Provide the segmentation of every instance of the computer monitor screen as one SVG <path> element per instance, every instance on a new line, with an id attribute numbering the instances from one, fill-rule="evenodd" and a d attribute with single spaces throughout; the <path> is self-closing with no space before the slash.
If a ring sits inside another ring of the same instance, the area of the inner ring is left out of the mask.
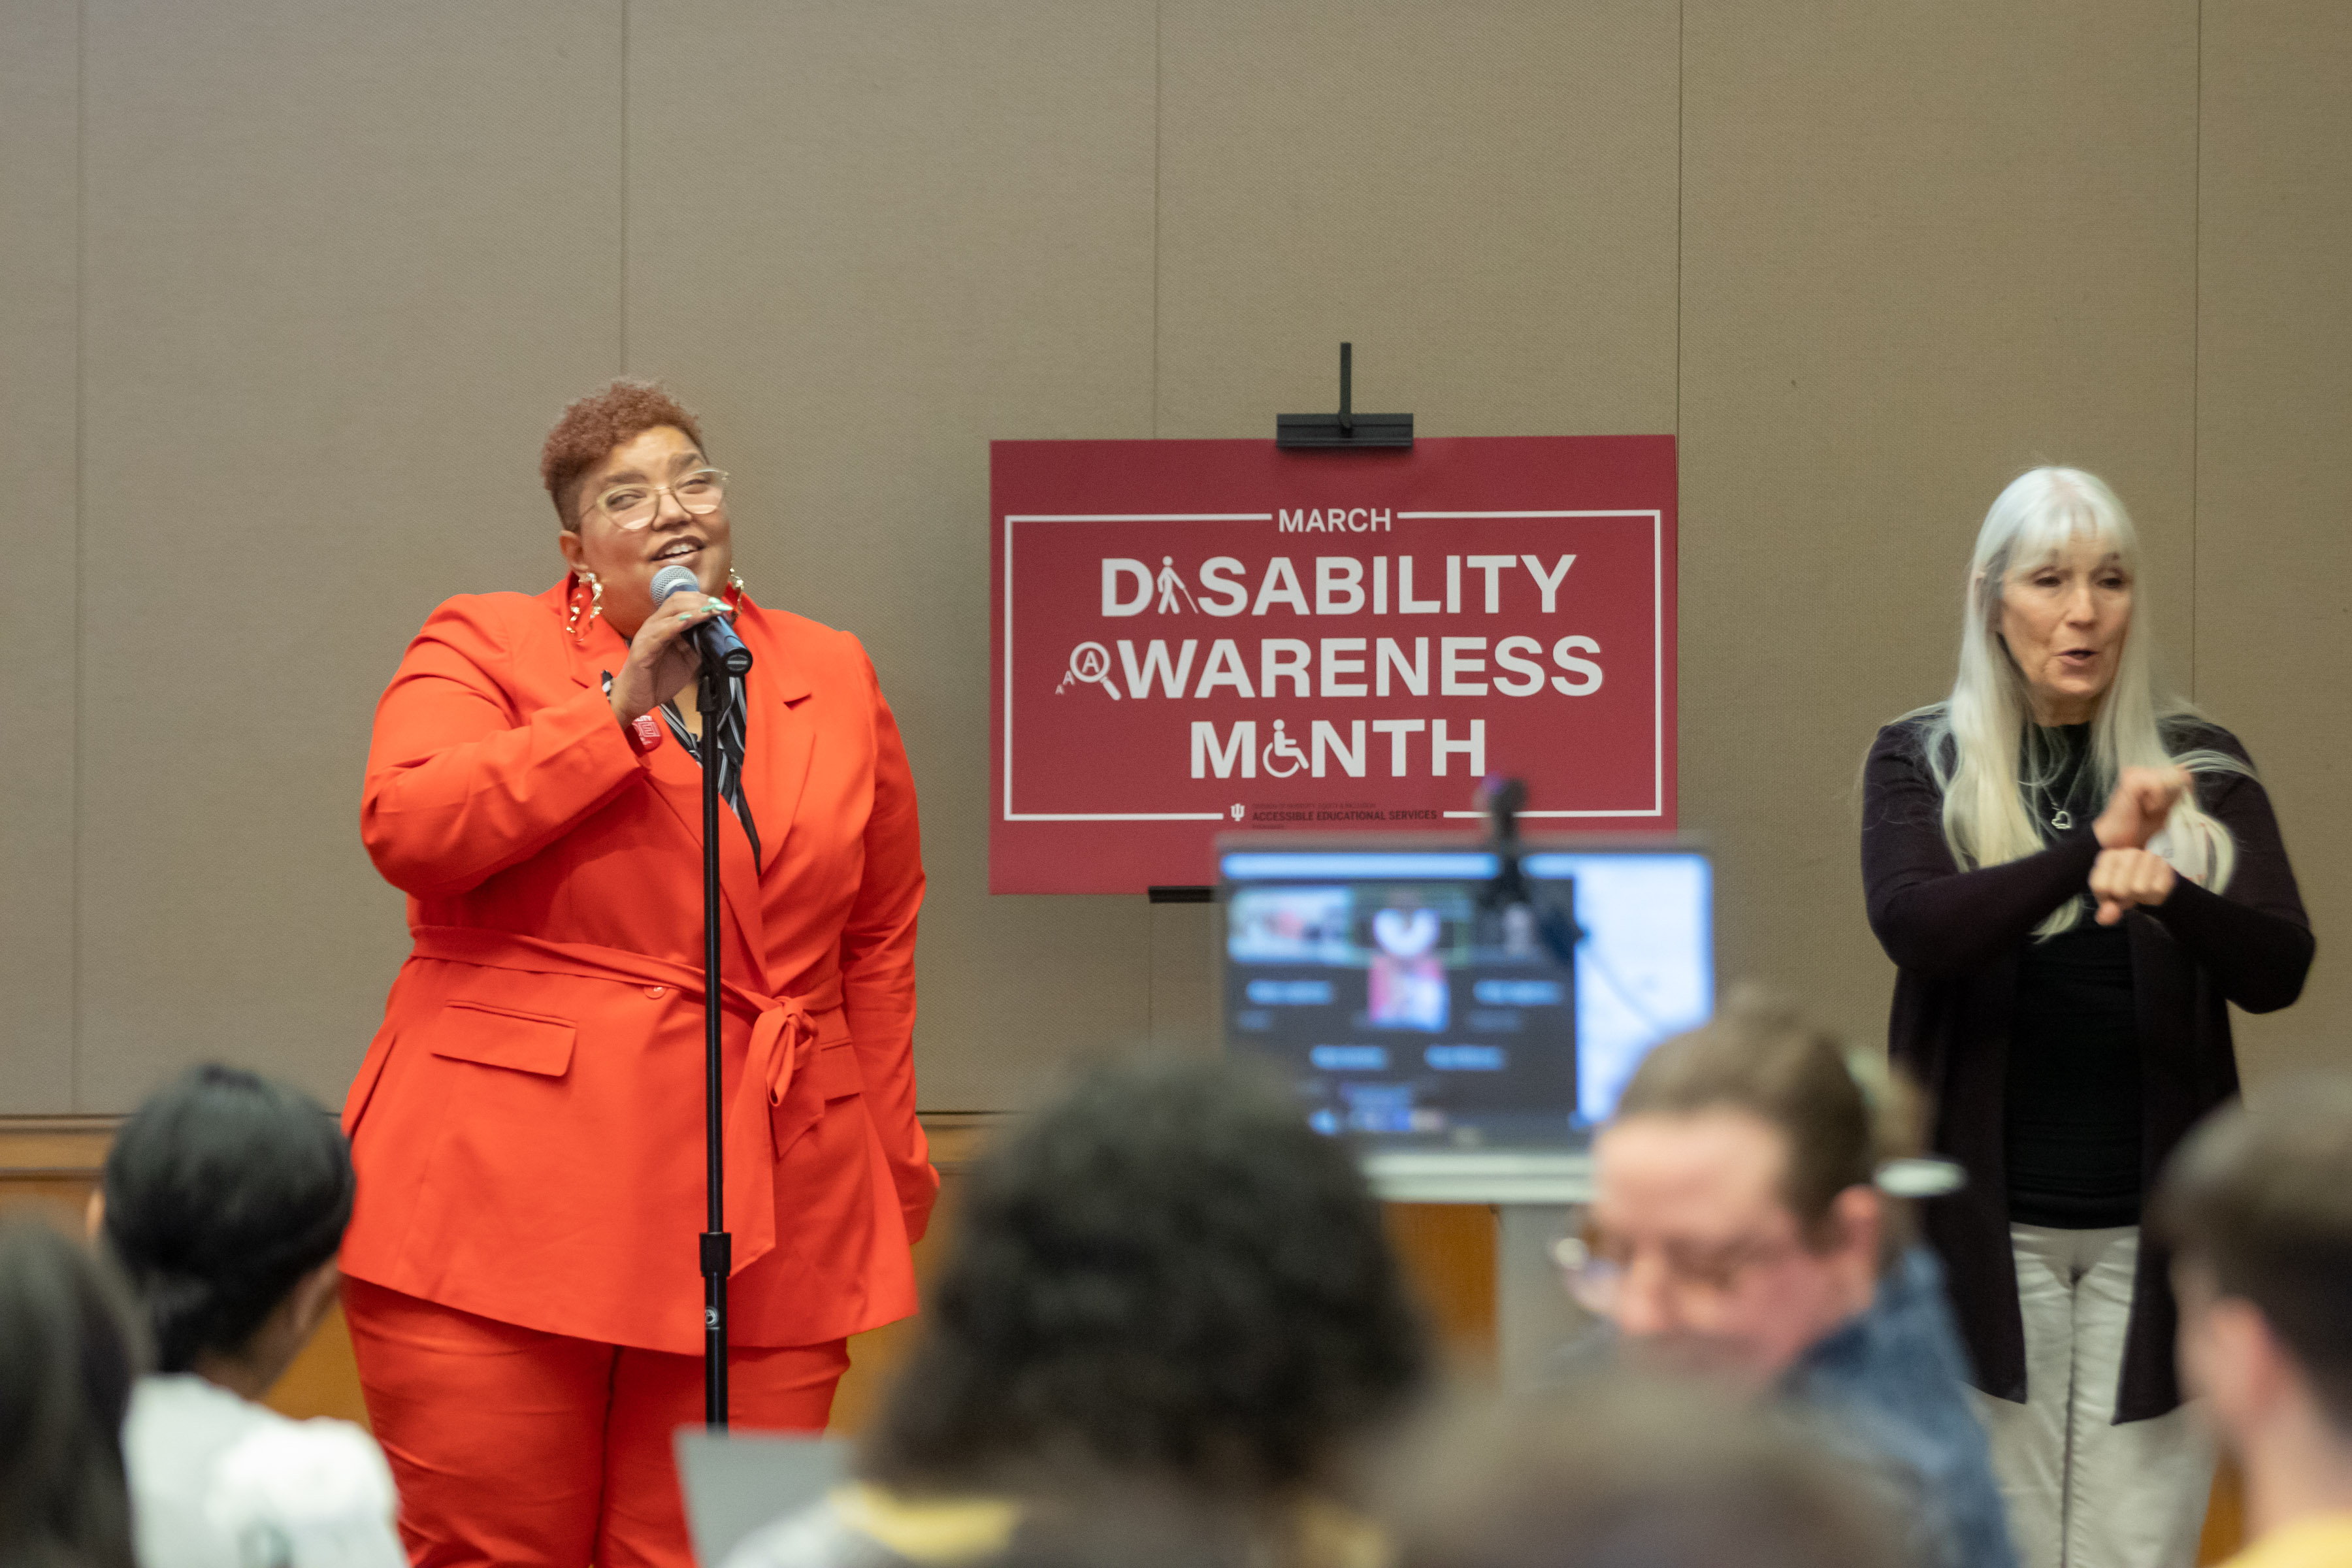
<path id="1" fill-rule="evenodd" d="M 1344 846 L 1228 848 L 1219 857 L 1225 921 L 1223 1021 L 1232 1050 L 1274 1062 L 1296 1086 L 1313 1125 L 1326 1131 L 1351 1131 L 1379 1144 L 1431 1147 L 1538 1146 L 1572 1141 L 1607 1117 L 1642 1056 L 1662 1038 L 1706 1021 L 1712 1010 L 1711 872 L 1705 856 L 1685 846 L 1545 847 L 1532 841 L 1520 860 L 1530 899 L 1516 909 L 1494 897 L 1497 858 L 1483 849 Z M 1573 966 L 1561 966 L 1543 937 L 1541 910 L 1568 917 L 1549 923 L 1573 950 Z"/>

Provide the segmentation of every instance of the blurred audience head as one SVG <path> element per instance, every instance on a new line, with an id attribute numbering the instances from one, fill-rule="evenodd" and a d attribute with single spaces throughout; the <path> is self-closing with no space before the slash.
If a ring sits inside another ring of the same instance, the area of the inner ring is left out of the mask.
<path id="1" fill-rule="evenodd" d="M 0 1568 L 131 1568 L 133 1559 L 121 1434 L 136 1371 L 135 1335 L 126 1309 L 100 1262 L 37 1218 L 0 1220 Z"/>
<path id="2" fill-rule="evenodd" d="M 1288 1095 L 1228 1066 L 1198 1062 L 1111 1068 L 1092 1075 L 992 1152 L 973 1175 L 952 1254 L 927 1302 L 925 1331 L 865 1453 L 868 1478 L 899 1491 L 1021 1490 L 1090 1474 L 1119 1486 L 1146 1481 L 1194 1496 L 1268 1500 L 1323 1484 L 1352 1446 L 1402 1413 L 1424 1377 L 1425 1343 L 1383 1235 L 1381 1215 L 1346 1144 L 1312 1133 Z"/>
<path id="3" fill-rule="evenodd" d="M 1711 1373 L 1759 1387 L 1871 1302 L 1880 1273 L 1909 1239 L 1908 1216 L 1874 1184 L 1883 1162 L 1913 1152 L 1915 1108 L 1880 1058 L 1851 1052 L 1783 1001 L 1743 989 L 1706 1026 L 1662 1043 L 1641 1064 L 1595 1145 L 1596 1194 L 1587 1234 L 1563 1249 L 1572 1291 L 1587 1307 L 1614 1321 L 1634 1360 L 1671 1370 Z"/>
<path id="4" fill-rule="evenodd" d="M 2352 1479 L 2352 1078 L 2332 1075 L 2274 1084 L 2260 1100 L 2215 1112 L 2175 1151 L 2149 1207 L 2148 1228 L 2171 1249 L 2180 1315 L 2179 1351 L 2184 1382 L 2208 1400 L 2212 1418 L 2244 1458 L 2252 1495 L 2259 1503 L 2272 1472 L 2327 1462 Z"/>
<path id="5" fill-rule="evenodd" d="M 1864 1479 L 1751 1408 L 1731 1407 L 1685 1384 L 1609 1377 L 1455 1418 L 1422 1447 L 1402 1489 L 1400 1568 L 1895 1568 L 1906 1561 L 1895 1528 Z"/>
<path id="6" fill-rule="evenodd" d="M 121 1130 L 105 1165 L 102 1190 L 102 1237 L 145 1310 L 161 1372 L 193 1372 L 256 1399 L 284 1370 L 331 1305 L 339 1280 L 333 1261 L 352 1212 L 356 1183 L 347 1142 L 333 1119 L 308 1096 L 241 1069 L 209 1064 L 195 1068 L 147 1100 Z"/>

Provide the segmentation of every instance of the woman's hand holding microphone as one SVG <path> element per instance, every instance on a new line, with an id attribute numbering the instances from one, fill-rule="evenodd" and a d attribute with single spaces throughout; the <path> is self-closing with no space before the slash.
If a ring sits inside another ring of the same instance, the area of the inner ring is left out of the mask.
<path id="1" fill-rule="evenodd" d="M 2097 923 L 2114 926 L 2131 908 L 2160 906 L 2170 895 L 2178 875 L 2169 863 L 2145 847 L 2164 826 L 2174 805 L 2185 795 L 2191 781 L 2181 768 L 2124 768 L 2105 810 L 2094 824 L 2094 834 L 2102 847 L 2090 874 L 2089 888 L 2098 903 Z"/>
<path id="2" fill-rule="evenodd" d="M 700 660 L 693 640 L 684 634 L 715 616 L 732 615 L 730 606 L 718 597 L 680 592 L 658 604 L 632 637 L 627 660 L 614 679 L 609 699 L 614 711 L 624 729 L 690 684 L 699 674 Z"/>

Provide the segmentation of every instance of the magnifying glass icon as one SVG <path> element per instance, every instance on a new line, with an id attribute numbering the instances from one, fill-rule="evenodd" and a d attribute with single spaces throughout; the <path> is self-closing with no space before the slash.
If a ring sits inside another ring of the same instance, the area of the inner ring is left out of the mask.
<path id="1" fill-rule="evenodd" d="M 1108 649 L 1097 642 L 1087 641 L 1076 646 L 1069 657 L 1068 674 L 1071 680 L 1099 685 L 1115 701 L 1122 697 L 1110 679 L 1111 660 Z"/>

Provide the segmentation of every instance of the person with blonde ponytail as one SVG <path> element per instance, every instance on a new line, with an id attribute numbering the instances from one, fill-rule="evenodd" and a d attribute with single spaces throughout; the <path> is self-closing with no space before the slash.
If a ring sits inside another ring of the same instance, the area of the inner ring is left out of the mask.
<path id="1" fill-rule="evenodd" d="M 2194 1561 L 2214 1462 L 2211 1442 L 2182 1405 L 2171 1354 L 2176 1312 L 2160 1249 L 2140 1245 L 2139 1209 L 2156 1172 L 2195 1121 L 2238 1092 L 2228 1005 L 2267 1013 L 2297 999 L 2315 946 L 2267 795 L 2237 739 L 2158 689 L 2139 551 L 2130 517 L 2107 485 L 2078 468 L 2039 468 L 2009 485 L 1980 529 L 1966 587 L 1958 670 L 1949 698 L 1883 728 L 1865 763 L 1862 858 L 1870 923 L 1897 969 L 1890 1049 L 1932 1096 L 1931 1145 L 1968 1172 L 1965 1192 L 1926 1206 L 1927 1234 L 1943 1257 L 2023 1568 L 2188 1568 Z"/>

